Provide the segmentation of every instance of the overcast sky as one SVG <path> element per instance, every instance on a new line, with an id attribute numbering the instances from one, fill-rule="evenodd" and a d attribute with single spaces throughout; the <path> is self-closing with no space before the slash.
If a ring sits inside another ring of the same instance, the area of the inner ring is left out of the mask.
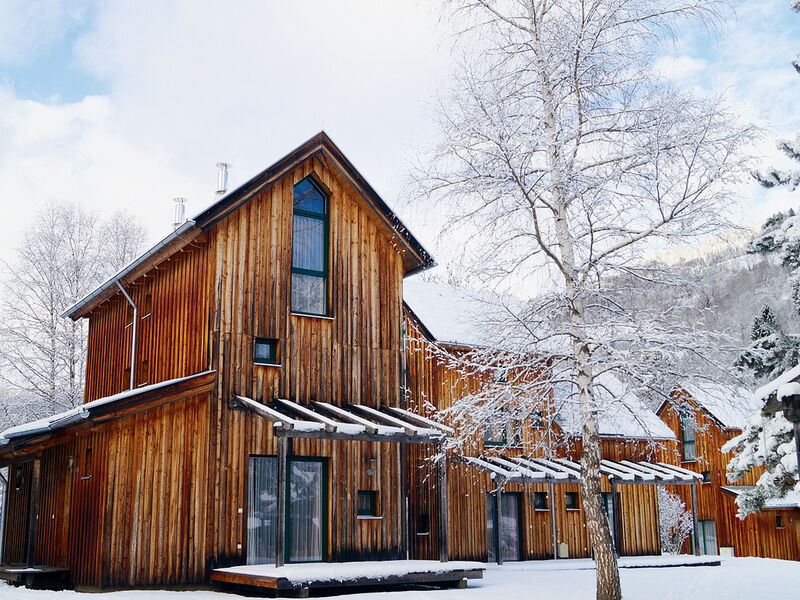
<path id="1" fill-rule="evenodd" d="M 213 200 L 217 161 L 232 162 L 231 185 L 238 185 L 323 128 L 390 205 L 397 206 L 412 149 L 436 134 L 428 103 L 447 80 L 450 68 L 449 31 L 429 1 L 376 2 L 372 0 L 264 2 L 144 1 L 106 3 L 52 0 L 0 0 L 0 255 L 8 260 L 35 211 L 47 200 L 72 201 L 107 213 L 121 207 L 139 216 L 149 228 L 151 242 L 169 232 L 175 195 L 189 198 L 188 215 L 197 213 Z M 749 1 L 738 5 L 727 26 L 715 36 L 701 30 L 682 30 L 658 65 L 671 76 L 704 92 L 724 89 L 741 114 L 771 128 L 759 151 L 776 161 L 773 138 L 800 132 L 800 77 L 789 64 L 800 49 L 800 16 L 788 11 L 789 0 Z M 776 210 L 800 205 L 800 192 L 762 191 L 751 185 L 742 191 L 741 222 L 759 221 Z M 420 215 L 400 210 L 409 227 L 430 247 L 435 247 L 435 225 L 422 223 Z"/>

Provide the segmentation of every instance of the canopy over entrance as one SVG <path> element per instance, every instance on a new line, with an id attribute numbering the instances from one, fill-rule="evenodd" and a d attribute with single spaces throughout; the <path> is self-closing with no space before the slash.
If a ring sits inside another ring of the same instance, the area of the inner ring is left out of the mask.
<path id="1" fill-rule="evenodd" d="M 270 404 L 264 404 L 238 395 L 235 400 L 242 407 L 272 422 L 274 434 L 278 437 L 307 438 L 363 441 L 438 444 L 447 436 L 453 434 L 453 429 L 403 409 L 383 406 L 380 410 L 362 405 L 347 405 L 343 407 L 321 402 L 313 402 L 308 405 L 303 405 L 287 400 L 279 399 Z"/>

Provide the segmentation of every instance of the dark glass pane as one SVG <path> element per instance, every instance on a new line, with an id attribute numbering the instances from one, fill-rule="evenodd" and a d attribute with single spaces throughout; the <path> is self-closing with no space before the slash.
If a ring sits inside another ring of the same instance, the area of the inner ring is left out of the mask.
<path id="1" fill-rule="evenodd" d="M 324 259 L 324 221 L 320 219 L 298 215 L 294 215 L 293 221 L 292 262 L 292 267 L 302 269 L 322 272 L 325 270 Z"/>
<path id="2" fill-rule="evenodd" d="M 365 491 L 358 491 L 357 502 L 357 515 L 362 516 L 377 516 L 377 501 L 376 497 L 377 493 L 374 491 Z"/>
<path id="3" fill-rule="evenodd" d="M 547 492 L 534 492 L 535 505 L 535 509 L 542 510 L 547 510 Z"/>
<path id="4" fill-rule="evenodd" d="M 293 273 L 292 278 L 291 303 L 291 310 L 296 312 L 319 315 L 324 315 L 326 312 L 326 281 L 324 277 L 319 277 L 308 275 Z"/>
<path id="5" fill-rule="evenodd" d="M 272 340 L 260 338 L 257 338 L 255 342 L 254 362 L 261 363 L 275 364 L 277 359 L 276 354 L 276 347 L 277 345 L 276 340 Z"/>
<path id="6" fill-rule="evenodd" d="M 518 493 L 501 493 L 501 499 L 502 513 L 501 517 L 500 542 L 503 560 L 513 561 L 520 560 L 520 497 Z M 496 541 L 495 536 L 496 502 L 494 494 L 487 494 L 487 531 L 488 559 L 490 563 L 496 561 Z"/>
<path id="7" fill-rule="evenodd" d="M 268 457 L 251 457 L 249 468 L 249 484 L 247 530 L 247 564 L 262 564 L 274 562 L 275 558 L 275 530 L 277 490 L 277 459 Z"/>
<path id="8" fill-rule="evenodd" d="M 317 186 L 308 178 L 306 178 L 294 186 L 294 193 L 293 202 L 295 210 L 302 210 L 315 213 L 325 214 L 325 196 Z"/>

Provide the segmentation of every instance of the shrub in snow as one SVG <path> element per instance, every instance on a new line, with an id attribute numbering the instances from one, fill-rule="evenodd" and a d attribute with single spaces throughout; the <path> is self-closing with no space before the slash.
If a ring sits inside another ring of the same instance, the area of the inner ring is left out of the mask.
<path id="1" fill-rule="evenodd" d="M 754 320 L 751 332 L 751 344 L 741 352 L 736 361 L 737 367 L 749 369 L 752 373 L 756 380 L 765 381 L 772 379 L 800 362 L 800 341 L 794 337 L 786 334 L 779 324 L 771 307 L 766 303 L 761 312 Z"/>
<path id="2" fill-rule="evenodd" d="M 693 529 L 693 520 L 679 496 L 670 492 L 663 486 L 657 486 L 657 496 L 659 516 L 659 524 L 662 552 L 669 554 L 678 554 Z"/>

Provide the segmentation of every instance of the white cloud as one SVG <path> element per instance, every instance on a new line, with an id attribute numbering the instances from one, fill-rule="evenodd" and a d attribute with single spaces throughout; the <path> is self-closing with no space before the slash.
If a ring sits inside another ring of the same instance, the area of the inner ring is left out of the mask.
<path id="1" fill-rule="evenodd" d="M 706 61 L 686 55 L 679 56 L 664 56 L 657 60 L 654 66 L 657 72 L 666 77 L 676 80 L 681 80 L 694 77 L 703 71 L 707 66 Z"/>
<path id="2" fill-rule="evenodd" d="M 23 65 L 31 61 L 37 52 L 62 39 L 69 29 L 82 21 L 85 17 L 89 2 L 85 0 L 0 0 L 0 65 Z"/>
<path id="3" fill-rule="evenodd" d="M 333 3 L 316 1 L 281 3 L 142 2 L 100 4 L 90 30 L 77 41 L 78 62 L 106 83 L 108 95 L 72 104 L 47 105 L 17 98 L 10 91 L 0 92 L 0 131 L 10 135 L 0 150 L 0 185 L 16 205 L 11 214 L 15 223 L 0 223 L 0 258 L 8 253 L 36 205 L 53 197 L 106 209 L 124 207 L 144 217 L 154 238 L 168 231 L 174 195 L 189 197 L 188 214 L 196 213 L 213 199 L 216 161 L 233 162 L 232 185 L 239 184 L 324 127 L 388 202 L 395 201 L 405 169 L 403 161 L 412 137 L 426 137 L 432 128 L 425 106 L 449 62 L 438 46 L 444 30 L 426 3 L 391 4 L 357 0 Z"/>

